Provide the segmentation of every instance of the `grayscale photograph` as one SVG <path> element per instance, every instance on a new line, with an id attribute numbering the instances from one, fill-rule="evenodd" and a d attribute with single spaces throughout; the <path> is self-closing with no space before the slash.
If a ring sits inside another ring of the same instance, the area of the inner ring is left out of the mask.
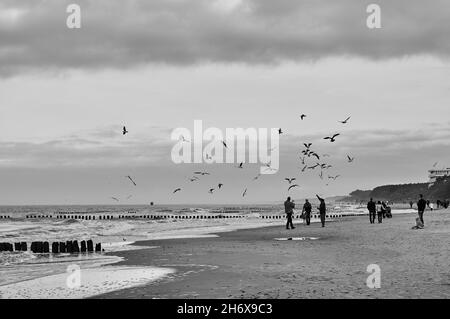
<path id="1" fill-rule="evenodd" d="M 314 0 L 0 0 L 0 299 L 156 299 L 151 305 L 173 300 L 168 313 L 205 317 L 247 315 L 267 317 L 278 312 L 277 302 L 313 299 L 450 299 L 450 6 L 447 0 Z"/>

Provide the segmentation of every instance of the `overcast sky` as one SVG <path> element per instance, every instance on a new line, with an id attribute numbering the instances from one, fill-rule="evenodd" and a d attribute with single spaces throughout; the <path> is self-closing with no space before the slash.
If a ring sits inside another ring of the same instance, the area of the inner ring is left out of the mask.
<path id="1" fill-rule="evenodd" d="M 115 203 L 109 198 L 114 195 L 124 203 L 255 203 L 281 200 L 288 195 L 285 177 L 296 177 L 300 187 L 288 193 L 295 198 L 312 197 L 316 192 L 324 196 L 344 195 L 356 189 L 370 189 L 379 185 L 427 181 L 427 171 L 437 161 L 439 167 L 450 166 L 450 40 L 450 7 L 447 1 L 362 1 L 220 0 L 80 1 L 0 0 L 0 199 L 0 204 L 64 204 Z M 279 173 L 252 181 L 260 165 L 246 165 L 242 171 L 231 165 L 174 164 L 171 160 L 171 131 L 179 126 L 193 130 L 193 120 L 202 120 L 205 128 L 282 128 Z M 332 155 L 325 160 L 334 166 L 325 175 L 342 175 L 335 181 L 321 181 L 317 171 L 300 172 L 299 154 L 303 142 L 312 142 L 315 151 Z M 371 2 L 381 6 L 382 29 L 368 29 L 366 7 Z M 72 2 L 81 6 L 82 29 L 68 29 L 66 8 Z M 193 184 L 187 180 L 195 170 L 207 170 L 212 174 Z M 337 132 L 342 134 L 334 144 L 324 141 L 322 137 Z M 207 190 L 224 183 L 224 188 L 212 196 Z M 125 180 L 126 174 L 134 177 L 137 187 Z M 346 163 L 347 154 L 357 157 L 353 164 Z M 120 133 L 124 124 L 131 132 L 125 137 Z M 176 187 L 183 187 L 181 193 L 171 194 Z M 346 126 L 337 122 L 352 117 Z M 308 115 L 303 122 L 298 117 L 303 113 Z M 240 196 L 247 187 L 247 197 Z"/>

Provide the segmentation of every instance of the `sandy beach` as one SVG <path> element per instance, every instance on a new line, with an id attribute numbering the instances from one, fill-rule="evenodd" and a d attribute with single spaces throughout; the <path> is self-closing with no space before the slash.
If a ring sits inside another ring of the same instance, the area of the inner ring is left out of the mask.
<path id="1" fill-rule="evenodd" d="M 369 224 L 367 216 L 349 217 L 330 223 L 323 229 L 318 223 L 307 226 L 298 224 L 296 229 L 288 231 L 282 226 L 243 230 L 221 233 L 218 237 L 183 239 L 155 240 L 136 243 L 143 246 L 158 246 L 155 248 L 113 253 L 125 259 L 116 266 L 151 266 L 174 269 L 175 273 L 146 285 L 120 290 L 98 296 L 94 298 L 378 298 L 450 298 L 450 258 L 448 249 L 450 242 L 450 210 L 427 212 L 425 216 L 425 230 L 411 230 L 416 216 L 412 214 L 396 215 L 391 219 L 385 219 L 382 224 Z M 378 264 L 381 270 L 381 287 L 377 289 L 367 288 L 366 281 L 369 275 L 366 268 L 371 264 Z M 305 241 L 279 241 L 274 238 L 307 237 Z M 308 236 L 319 239 L 308 241 Z"/>

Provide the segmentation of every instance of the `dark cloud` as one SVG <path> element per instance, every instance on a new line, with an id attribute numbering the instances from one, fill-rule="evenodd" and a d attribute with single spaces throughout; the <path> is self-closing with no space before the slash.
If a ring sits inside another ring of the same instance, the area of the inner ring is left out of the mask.
<path id="1" fill-rule="evenodd" d="M 32 0 L 0 0 L 0 55 L 0 74 L 6 75 L 35 69 L 54 70 L 70 68 L 96 69 L 137 67 L 149 63 L 184 65 L 213 62 L 224 63 L 269 64 L 285 61 L 315 60 L 331 56 L 356 56 L 373 59 L 393 58 L 414 55 L 431 55 L 447 58 L 450 52 L 448 37 L 450 30 L 450 7 L 447 0 L 422 1 L 416 0 L 383 0 L 375 1 L 382 7 L 382 30 L 369 30 L 366 26 L 366 6 L 372 2 L 355 0 L 330 1 L 318 0 L 301 1 L 245 0 L 228 2 L 238 4 L 233 7 L 226 1 L 217 2 L 210 0 L 192 1 L 182 0 L 122 1 L 92 0 L 64 1 L 56 0 L 43 1 Z M 82 29 L 70 30 L 65 27 L 67 5 L 74 2 L 82 7 Z"/>

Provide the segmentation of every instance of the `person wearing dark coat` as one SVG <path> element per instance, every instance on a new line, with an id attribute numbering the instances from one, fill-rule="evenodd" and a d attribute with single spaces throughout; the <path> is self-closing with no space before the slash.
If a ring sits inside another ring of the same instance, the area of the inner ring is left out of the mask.
<path id="1" fill-rule="evenodd" d="M 370 200 L 367 205 L 367 208 L 369 212 L 369 219 L 371 224 L 373 224 L 375 223 L 376 215 L 376 205 L 372 198 L 370 198 Z"/>
<path id="2" fill-rule="evenodd" d="M 290 197 L 289 196 L 285 202 L 284 201 L 285 211 L 287 219 L 286 229 L 290 229 L 288 228 L 291 227 L 291 229 L 295 229 L 294 225 L 292 220 L 293 210 L 295 207 L 295 206 L 294 202 L 292 202 Z"/>
<path id="3" fill-rule="evenodd" d="M 308 200 L 306 199 L 305 203 L 303 207 L 303 212 L 305 217 L 306 225 L 310 225 L 310 221 L 311 217 L 312 206 Z"/>
<path id="4" fill-rule="evenodd" d="M 326 205 L 325 200 L 318 195 L 316 195 L 320 202 L 319 210 L 321 222 L 322 223 L 322 227 L 325 227 L 326 211 Z"/>
<path id="5" fill-rule="evenodd" d="M 427 201 L 424 199 L 422 194 L 420 194 L 420 198 L 418 202 L 417 203 L 418 209 L 418 213 L 420 221 L 421 221 L 423 225 L 424 223 L 423 215 L 424 213 L 427 205 Z"/>

